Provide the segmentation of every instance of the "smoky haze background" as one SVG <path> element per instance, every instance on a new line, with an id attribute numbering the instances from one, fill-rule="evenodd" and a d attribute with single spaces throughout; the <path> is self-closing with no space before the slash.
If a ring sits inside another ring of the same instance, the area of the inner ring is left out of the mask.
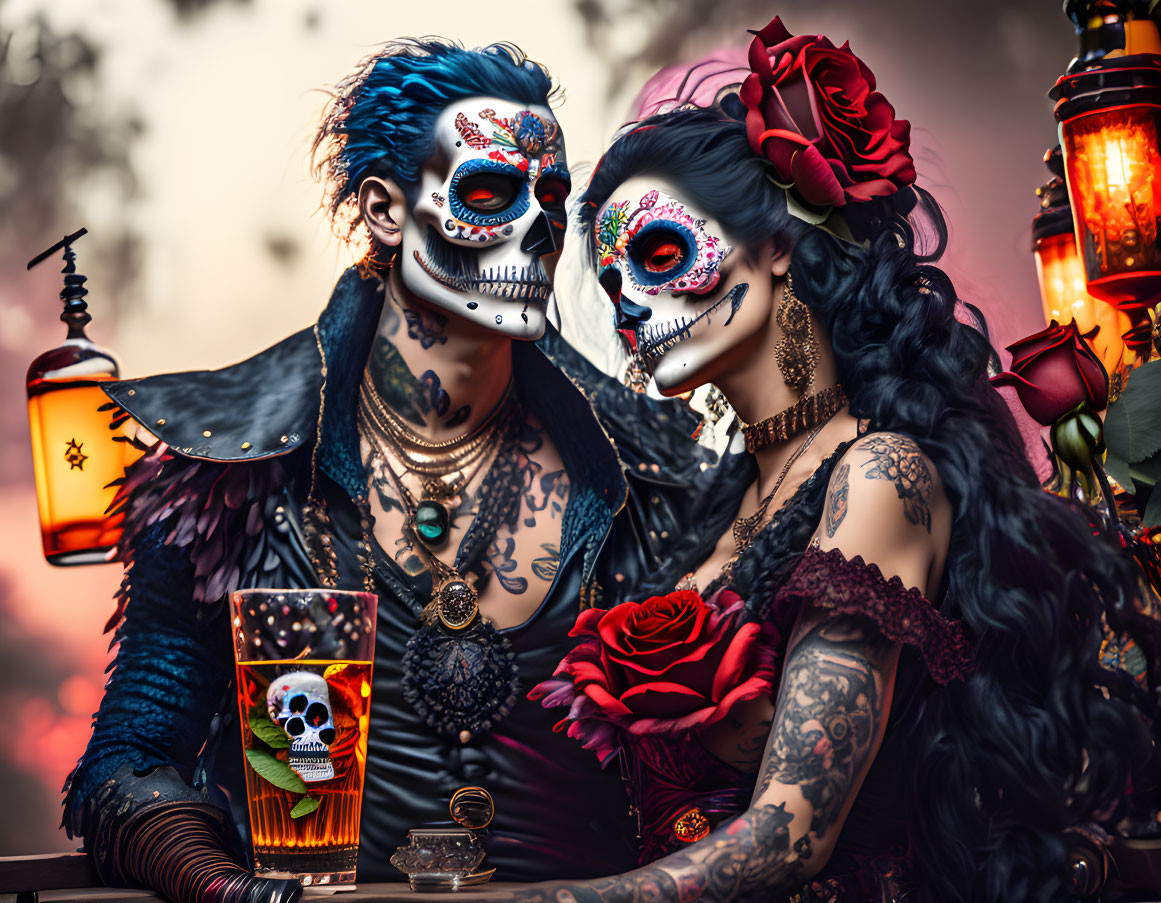
<path id="1" fill-rule="evenodd" d="M 986 311 L 998 347 L 1042 327 L 1030 242 L 1035 187 L 1045 180 L 1040 155 L 1057 138 L 1046 92 L 1073 55 L 1074 38 L 1057 0 L 876 0 L 564 0 L 413 3 L 291 0 L 0 0 L 0 571 L 0 856 L 75 849 L 58 827 L 60 784 L 85 745 L 109 658 L 103 627 L 120 574 L 112 566 L 53 570 L 41 559 L 22 379 L 32 357 L 64 338 L 59 315 L 60 266 L 49 261 L 27 274 L 24 262 L 81 224 L 91 232 L 77 244 L 80 271 L 90 278 L 91 337 L 120 356 L 123 376 L 228 365 L 312 322 L 352 254 L 333 239 L 308 170 L 306 147 L 330 86 L 382 42 L 398 36 L 440 34 L 472 46 L 508 39 L 548 66 L 566 90 L 559 112 L 578 183 L 622 120 L 637 89 L 658 68 L 749 39 L 745 32 L 780 14 L 793 33 L 819 32 L 846 41 L 870 64 L 901 117 L 911 119 L 920 178 L 948 210 L 953 240 L 945 263 L 962 296 Z M 574 238 L 560 269 L 558 299 L 566 332 L 608 368 L 617 362 L 605 310 L 578 263 Z"/>

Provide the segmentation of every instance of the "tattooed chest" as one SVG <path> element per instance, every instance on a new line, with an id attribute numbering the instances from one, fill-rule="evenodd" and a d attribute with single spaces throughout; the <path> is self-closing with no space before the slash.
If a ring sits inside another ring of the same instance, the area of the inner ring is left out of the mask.
<path id="1" fill-rule="evenodd" d="M 374 461 L 370 460 L 374 534 L 379 545 L 409 575 L 416 576 L 428 570 L 432 554 L 444 563 L 472 573 L 480 589 L 479 610 L 503 629 L 524 622 L 541 605 L 559 569 L 562 525 L 570 491 L 569 478 L 557 459 L 532 453 L 519 455 L 516 466 L 500 476 L 509 481 L 506 486 L 483 485 L 488 479 L 497 480 L 493 473 L 441 500 L 449 515 L 447 538 L 436 546 L 426 544 L 414 527 L 416 500 L 423 498 L 424 484 L 408 475 L 377 473 Z M 512 496 L 507 514 L 484 527 L 490 508 L 485 497 L 500 490 Z M 470 562 L 463 559 L 468 546 L 478 549 Z"/>

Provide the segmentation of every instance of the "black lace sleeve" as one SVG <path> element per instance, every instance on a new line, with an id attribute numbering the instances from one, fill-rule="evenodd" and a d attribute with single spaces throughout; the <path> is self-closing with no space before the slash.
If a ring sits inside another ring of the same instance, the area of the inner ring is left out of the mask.
<path id="1" fill-rule="evenodd" d="M 786 583 L 775 597 L 772 612 L 778 624 L 785 625 L 792 621 L 805 601 L 838 613 L 862 615 L 872 620 L 888 639 L 917 647 L 933 679 L 942 684 L 968 676 L 973 669 L 972 648 L 962 622 L 946 619 L 916 588 L 906 588 L 898 576 L 886 581 L 877 565 L 864 562 L 860 555 L 848 560 L 840 549 L 823 550 L 809 549 Z"/>

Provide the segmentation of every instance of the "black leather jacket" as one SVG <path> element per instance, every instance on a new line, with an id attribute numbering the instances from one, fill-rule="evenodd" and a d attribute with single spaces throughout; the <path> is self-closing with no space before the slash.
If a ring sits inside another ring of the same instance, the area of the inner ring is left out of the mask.
<path id="1" fill-rule="evenodd" d="M 384 300 L 380 286 L 351 270 L 343 276 L 317 324 L 230 368 L 127 380 L 107 387 L 108 396 L 164 442 L 130 470 L 123 494 L 127 528 L 118 553 L 127 566 L 117 660 L 86 752 L 70 779 L 65 804 L 65 826 L 84 835 L 99 865 L 118 825 L 155 804 L 178 801 L 214 808 L 235 827 L 238 854 L 247 855 L 247 823 L 225 599 L 237 587 L 317 585 L 318 578 L 303 547 L 299 513 L 313 479 L 331 509 L 340 585 L 361 588 L 355 550 L 360 525 L 351 500 L 367 488 L 358 452 L 355 395 Z M 745 455 L 719 466 L 688 437 L 698 421 L 683 405 L 635 396 L 588 364 L 554 332 L 538 343 L 514 343 L 513 364 L 520 400 L 539 418 L 563 457 L 572 488 L 563 527 L 559 573 L 542 607 L 529 621 L 506 632 L 518 659 L 524 692 L 548 675 L 572 645 L 567 634 L 582 604 L 614 604 L 650 584 L 668 585 L 709 550 L 698 526 L 708 506 L 731 517 L 753 467 Z M 414 629 L 414 598 L 426 591 L 381 556 L 375 569 L 380 605 L 359 872 L 362 881 L 401 878 L 386 861 L 409 827 L 445 819 L 450 792 L 466 784 L 484 784 L 494 795 L 498 811 L 488 839 L 488 862 L 499 867 L 497 879 L 526 880 L 604 875 L 630 867 L 635 858 L 621 777 L 599 771 L 594 755 L 550 728 L 558 715 L 524 699 L 495 729 L 463 746 L 449 743 L 423 724 L 403 699 L 399 677 L 403 646 Z"/>

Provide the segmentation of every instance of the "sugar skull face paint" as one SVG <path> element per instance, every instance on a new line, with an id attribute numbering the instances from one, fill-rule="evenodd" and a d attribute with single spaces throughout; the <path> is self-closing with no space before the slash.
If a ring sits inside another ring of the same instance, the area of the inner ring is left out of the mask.
<path id="1" fill-rule="evenodd" d="M 735 251 L 718 223 L 681 197 L 681 189 L 655 177 L 636 177 L 620 184 L 597 215 L 594 228 L 599 279 L 615 308 L 616 325 L 630 351 L 637 353 L 664 395 L 679 394 L 711 380 L 732 362 L 740 346 L 765 326 L 771 295 L 771 270 Z"/>
<path id="2" fill-rule="evenodd" d="M 682 202 L 651 188 L 634 204 L 628 200 L 607 204 L 596 223 L 599 268 L 622 264 L 622 275 L 644 294 L 654 296 L 667 292 L 688 292 L 703 294 L 713 291 L 719 280 L 719 265 L 732 249 L 719 235 L 706 230 L 706 219 L 691 213 Z"/>
<path id="3" fill-rule="evenodd" d="M 481 97 L 457 101 L 442 112 L 435 124 L 436 150 L 424 170 L 415 194 L 416 201 L 403 225 L 402 279 L 407 288 L 438 306 L 490 329 L 520 338 L 537 338 L 542 334 L 552 285 L 540 259 L 562 248 L 566 222 L 565 201 L 571 187 L 559 125 L 546 107 L 526 108 L 504 99 Z"/>

